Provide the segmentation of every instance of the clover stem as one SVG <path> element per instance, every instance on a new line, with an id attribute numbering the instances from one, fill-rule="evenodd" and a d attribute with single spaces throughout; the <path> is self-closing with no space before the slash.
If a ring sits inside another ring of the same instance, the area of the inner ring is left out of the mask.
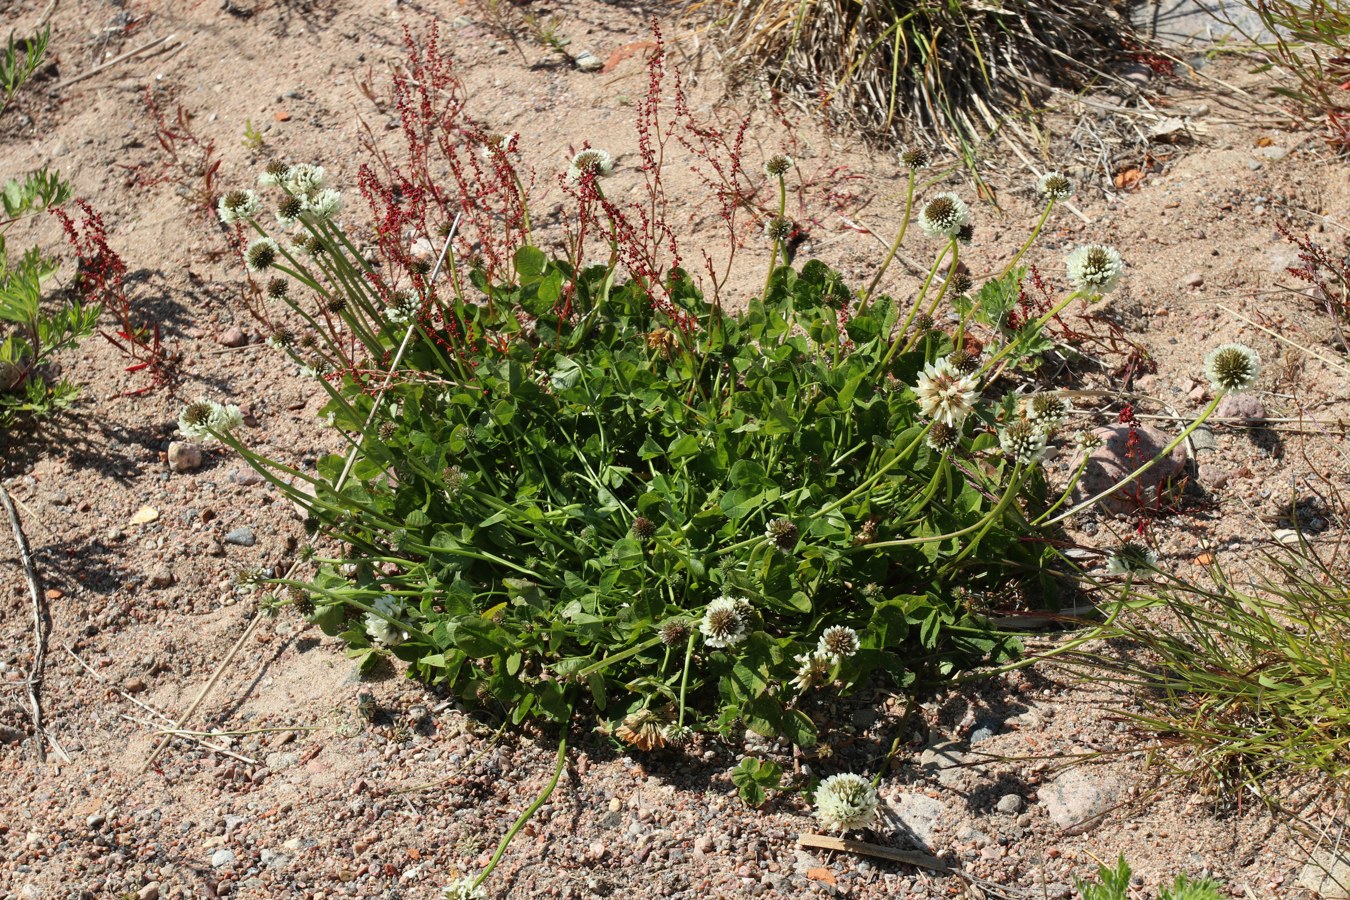
<path id="1" fill-rule="evenodd" d="M 901 225 L 894 241 L 890 247 L 887 255 L 866 290 L 858 310 L 858 316 L 864 312 L 881 280 L 899 250 L 910 222 L 915 191 L 916 175 L 916 170 L 911 169 L 908 180 L 907 189 L 906 203 Z"/>
<path id="2" fill-rule="evenodd" d="M 510 843 L 519 832 L 551 795 L 558 783 L 566 762 L 567 725 L 564 724 L 558 746 L 556 763 L 552 777 L 544 789 L 517 819 L 503 837 L 488 864 L 473 882 L 473 887 L 477 888 L 487 879 L 499 862 Z M 569 708 L 568 723 L 571 717 Z"/>

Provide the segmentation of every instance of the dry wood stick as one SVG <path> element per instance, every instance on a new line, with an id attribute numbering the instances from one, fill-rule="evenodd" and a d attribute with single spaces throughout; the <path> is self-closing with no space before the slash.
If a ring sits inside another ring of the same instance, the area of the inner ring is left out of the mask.
<path id="1" fill-rule="evenodd" d="M 952 869 L 936 858 L 926 854 L 914 851 L 907 851 L 862 841 L 810 833 L 801 833 L 798 838 L 799 846 L 810 848 L 835 850 L 871 856 L 944 873 L 954 873 Z"/>
<path id="2" fill-rule="evenodd" d="M 138 48 L 128 51 L 89 70 L 73 77 L 57 85 L 58 88 L 63 88 L 80 82 L 159 45 L 176 40 L 176 33 L 149 42 Z"/>
<path id="3" fill-rule="evenodd" d="M 34 655 L 27 682 L 27 690 L 30 702 L 30 711 L 34 729 L 34 742 L 39 763 L 46 763 L 45 740 L 40 693 L 45 665 L 47 638 L 50 628 L 50 617 L 45 605 L 44 596 L 29 546 L 13 502 L 8 492 L 0 485 L 0 501 L 5 507 L 19 551 L 20 559 L 26 575 L 32 602 L 34 623 Z"/>

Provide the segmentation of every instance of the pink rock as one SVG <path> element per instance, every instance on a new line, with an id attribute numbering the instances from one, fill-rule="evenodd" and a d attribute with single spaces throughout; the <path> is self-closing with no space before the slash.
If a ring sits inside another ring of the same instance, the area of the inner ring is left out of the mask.
<path id="1" fill-rule="evenodd" d="M 1222 398 L 1216 410 L 1216 415 L 1222 418 L 1231 418 L 1249 421 L 1260 421 L 1266 418 L 1267 413 L 1261 401 L 1254 395 L 1247 393 L 1229 393 Z"/>
<path id="2" fill-rule="evenodd" d="M 1097 428 L 1093 435 L 1103 443 L 1091 452 L 1074 492 L 1075 503 L 1095 496 L 1128 477 L 1157 456 L 1172 438 L 1152 426 L 1137 424 L 1134 428 L 1136 443 L 1132 448 L 1129 444 L 1131 427 L 1126 424 Z M 1152 505 L 1167 492 L 1170 483 L 1185 472 L 1187 460 L 1184 445 L 1179 445 L 1135 479 L 1099 501 L 1099 505 L 1112 514 L 1130 514 Z M 1071 464 L 1071 471 L 1076 471 L 1084 458 L 1080 451 Z"/>
<path id="3" fill-rule="evenodd" d="M 217 338 L 217 342 L 223 346 L 230 348 L 236 348 L 241 347 L 247 344 L 248 338 L 241 328 L 234 326 L 220 333 Z"/>

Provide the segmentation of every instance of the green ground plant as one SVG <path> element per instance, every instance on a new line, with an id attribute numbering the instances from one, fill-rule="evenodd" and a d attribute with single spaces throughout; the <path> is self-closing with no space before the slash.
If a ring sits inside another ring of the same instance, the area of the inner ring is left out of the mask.
<path id="1" fill-rule="evenodd" d="M 1342 153 L 1350 151 L 1350 8 L 1341 0 L 1246 0 L 1246 6 L 1258 16 L 1265 30 L 1276 37 L 1274 41 L 1254 41 L 1270 58 L 1267 68 L 1280 67 L 1293 77 L 1295 85 L 1276 84 L 1270 89 L 1293 103 L 1309 118 L 1324 124 L 1329 142 Z"/>
<path id="2" fill-rule="evenodd" d="M 515 136 L 492 133 L 463 114 L 464 94 L 431 34 L 411 46 L 412 64 L 395 78 L 395 97 L 409 151 L 403 160 L 381 153 L 357 175 L 372 225 L 343 220 L 345 200 L 318 165 L 272 162 L 258 180 L 263 191 L 230 190 L 217 207 L 250 274 L 250 311 L 272 331 L 270 341 L 327 391 L 326 417 L 347 448 L 304 470 L 255 452 L 235 435 L 238 411 L 204 401 L 185 410 L 179 427 L 187 437 L 221 439 L 308 512 L 313 577 L 271 579 L 273 605 L 289 604 L 345 644 L 364 670 L 396 657 L 410 673 L 517 724 L 533 719 L 564 725 L 553 780 L 507 834 L 484 873 L 456 883 L 448 897 L 475 898 L 507 843 L 558 782 L 571 721 L 596 718 L 616 737 L 642 750 L 685 746 L 696 732 L 729 735 L 745 728 L 810 749 L 830 726 L 817 710 L 819 698 L 877 682 L 910 694 L 974 665 L 1014 658 L 1018 642 L 990 627 L 974 597 L 1018 586 L 1053 609 L 1062 585 L 1054 539 L 1058 524 L 1113 490 L 1070 506 L 1071 485 L 1051 491 L 1040 463 L 1069 410 L 1060 394 L 1015 395 L 998 373 L 1039 351 L 1041 329 L 1071 305 L 1092 302 L 1118 285 L 1124 262 L 1111 247 L 1082 245 L 1066 257 L 1067 281 L 1048 310 L 1005 331 L 984 351 L 967 342 L 966 328 L 983 304 L 970 304 L 947 331 L 934 328 L 934 315 L 973 287 L 957 263 L 974 230 L 965 201 L 924 181 L 928 154 L 910 150 L 903 225 L 868 287 L 858 288 L 817 259 L 789 265 L 786 199 L 795 161 L 777 153 L 762 168 L 777 187 L 778 211 L 761 224 L 768 255 L 763 291 L 732 311 L 684 266 L 662 179 L 671 124 L 661 122 L 662 54 L 651 58 L 648 100 L 638 105 L 637 201 L 618 203 L 605 190 L 616 166 L 608 152 L 584 146 L 553 180 L 565 198 L 560 253 L 541 248 Z M 872 827 L 879 806 L 874 782 L 850 772 L 824 778 L 814 796 L 822 826 L 838 832 Z M 920 288 L 902 302 L 878 289 L 903 240 L 922 232 L 932 261 Z M 1254 382 L 1260 362 L 1251 350 L 1229 344 L 1206 361 L 1219 398 Z M 752 760 L 734 778 L 753 803 L 776 780 L 772 770 Z M 1014 294 L 1039 225 L 1017 258 L 980 293 Z M 1073 185 L 1053 172 L 1039 181 L 1047 218 Z"/>
<path id="3" fill-rule="evenodd" d="M 12 255 L 6 236 L 18 223 L 64 203 L 71 197 L 71 186 L 56 172 L 46 168 L 6 181 L 0 189 L 3 218 L 0 222 L 0 433 L 21 420 L 48 415 L 69 405 L 79 390 L 74 383 L 52 372 L 53 356 L 93 333 L 102 308 L 98 303 L 85 303 L 75 294 L 53 307 L 44 308 L 45 284 L 59 270 L 59 262 L 34 245 Z M 6 47 L 0 49 L 0 117 L 8 109 L 18 91 L 42 65 L 50 36 L 49 28 L 21 40 L 11 31 Z"/>
<path id="4" fill-rule="evenodd" d="M 1095 882 L 1077 881 L 1076 887 L 1082 900 L 1129 900 L 1132 870 L 1122 854 L 1114 869 L 1100 864 Z M 1193 880 L 1183 874 L 1179 874 L 1171 885 L 1160 888 L 1157 895 L 1158 900 L 1221 900 L 1227 895 L 1218 883 L 1208 878 Z"/>

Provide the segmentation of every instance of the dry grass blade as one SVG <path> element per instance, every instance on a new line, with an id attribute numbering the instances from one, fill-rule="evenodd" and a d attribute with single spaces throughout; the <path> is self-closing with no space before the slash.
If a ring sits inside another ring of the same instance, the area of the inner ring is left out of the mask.
<path id="1" fill-rule="evenodd" d="M 34 626 L 34 643 L 33 658 L 26 684 L 34 730 L 33 740 L 39 762 L 46 762 L 44 742 L 45 735 L 40 690 L 43 679 L 48 635 L 51 629 L 51 622 L 31 551 L 21 525 L 16 508 L 7 491 L 0 486 L 0 502 L 5 508 L 19 552 L 20 561 L 24 570 L 32 602 Z"/>

